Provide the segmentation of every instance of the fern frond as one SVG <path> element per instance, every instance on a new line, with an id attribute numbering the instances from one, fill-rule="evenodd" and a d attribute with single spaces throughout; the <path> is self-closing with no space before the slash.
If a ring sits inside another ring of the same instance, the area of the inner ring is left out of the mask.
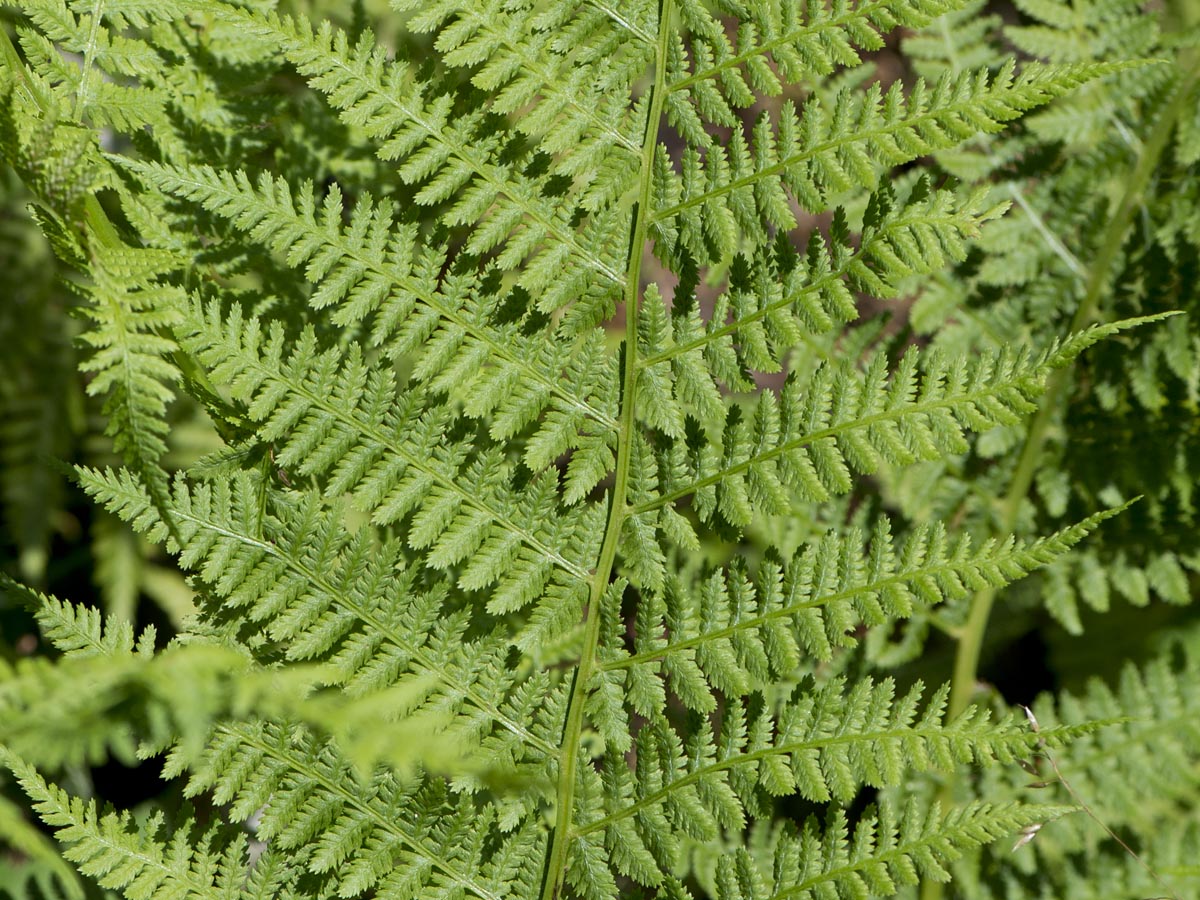
<path id="1" fill-rule="evenodd" d="M 604 359 L 594 334 L 560 345 L 525 336 L 517 324 L 496 322 L 494 293 L 486 278 L 438 279 L 446 260 L 442 251 L 419 246 L 415 229 L 396 227 L 392 206 L 360 199 L 347 226 L 342 226 L 342 196 L 334 189 L 320 205 L 307 184 L 295 198 L 285 181 L 262 177 L 255 188 L 243 173 L 232 176 L 201 167 L 185 170 L 130 162 L 132 170 L 161 189 L 190 200 L 227 219 L 295 267 L 304 264 L 306 277 L 318 287 L 309 302 L 318 309 L 337 304 L 334 321 L 351 328 L 368 319 L 373 341 L 392 355 L 414 358 L 418 377 L 428 372 L 431 389 L 463 399 L 465 411 L 474 418 L 491 418 L 491 433 L 497 439 L 508 439 L 540 419 L 538 432 L 529 441 L 525 460 L 535 472 L 566 451 L 576 451 L 577 471 L 599 469 L 600 474 L 574 486 L 570 503 L 583 497 L 611 467 L 613 437 L 616 427 L 616 371 L 610 360 Z"/>
<path id="2" fill-rule="evenodd" d="M 207 313 L 194 305 L 183 343 L 204 363 L 213 366 L 213 379 L 229 384 L 254 421 L 263 423 L 258 438 L 273 445 L 277 464 L 324 481 L 329 499 L 346 494 L 380 526 L 409 517 L 408 546 L 426 552 L 429 565 L 443 571 L 470 559 L 456 581 L 462 589 L 478 590 L 495 585 L 488 606 L 498 613 L 523 607 L 553 584 L 568 595 L 576 593 L 592 562 L 589 557 L 600 522 L 593 506 L 558 509 L 556 472 L 545 470 L 522 491 L 515 490 L 513 465 L 496 449 L 475 453 L 467 442 L 447 443 L 452 411 L 445 407 L 427 405 L 420 389 L 399 396 L 392 374 L 367 367 L 357 344 L 344 354 L 338 348 L 321 351 L 311 330 L 290 348 L 278 326 L 264 334 L 256 320 L 244 321 L 236 309 L 223 319 L 219 308 Z"/>
<path id="3" fill-rule="evenodd" d="M 914 800 L 900 806 L 887 802 L 869 810 L 852 826 L 842 811 L 831 812 L 823 823 L 816 817 L 809 817 L 800 828 L 785 826 L 772 832 L 755 855 L 743 848 L 717 855 L 707 895 L 723 900 L 740 900 L 747 897 L 765 900 L 828 898 L 842 900 L 864 897 L 886 897 L 926 880 L 945 881 L 951 877 L 947 866 L 965 851 L 1027 826 L 1063 816 L 1069 808 L 977 803 L 957 808 L 944 815 L 937 806 L 927 807 Z M 586 900 L 611 900 L 619 895 L 600 882 L 586 880 L 592 869 L 581 852 L 574 862 L 570 882 Z M 658 883 L 668 896 L 687 898 L 693 895 L 673 877 L 662 877 Z M 603 846 L 595 841 L 586 844 L 588 853 L 603 854 Z"/>
<path id="4" fill-rule="evenodd" d="M 348 785 L 349 763 L 334 745 L 274 725 L 248 723 L 227 728 L 215 736 L 204 757 L 194 768 L 187 790 L 192 796 L 212 789 L 219 802 L 230 804 L 233 816 L 244 819 L 261 810 L 257 836 L 284 852 L 304 852 L 308 870 L 317 876 L 330 892 L 352 897 L 369 890 L 382 897 L 443 896 L 466 895 L 491 900 L 514 896 L 532 896 L 545 835 L 530 820 L 514 831 L 509 823 L 503 835 L 495 834 L 495 807 L 479 810 L 469 796 L 451 793 L 441 781 L 406 780 L 383 771 L 353 789 Z M 483 846 L 489 836 L 500 845 L 493 848 Z"/>
<path id="5" fill-rule="evenodd" d="M 159 462 L 166 450 L 165 436 L 168 430 L 164 412 L 174 399 L 173 385 L 180 375 L 171 355 L 178 349 L 169 332 L 180 322 L 185 293 L 164 278 L 179 265 L 173 254 L 149 249 L 127 247 L 93 232 L 89 240 L 92 284 L 83 289 L 90 303 L 83 307 L 83 314 L 93 323 L 81 338 L 94 352 L 80 367 L 92 376 L 87 388 L 89 394 L 106 396 L 105 409 L 115 450 L 158 491 L 166 486 Z"/>
<path id="6" fill-rule="evenodd" d="M 40 198 L 43 230 L 84 277 L 93 381 L 126 464 L 77 469 L 87 495 L 172 557 L 196 596 L 196 616 L 166 648 L 80 608 L 40 598 L 42 630 L 64 658 L 0 664 L 0 750 L 84 874 L 126 896 L 533 900 L 659 898 L 863 898 L 946 877 L 956 858 L 1005 832 L 1059 816 L 1061 808 L 978 803 L 941 815 L 914 775 L 967 763 L 1009 763 L 1095 732 L 1092 716 L 1033 732 L 1019 719 L 945 715 L 946 693 L 871 678 L 878 653 L 837 651 L 913 618 L 941 605 L 1059 560 L 1111 511 L 1037 539 L 966 542 L 967 526 L 912 527 L 901 547 L 869 495 L 836 502 L 863 476 L 924 459 L 965 471 L 969 431 L 1014 435 L 1051 376 L 1097 340 L 1154 316 L 1076 332 L 1038 354 L 1024 338 L 978 353 L 969 321 L 956 352 L 905 350 L 903 330 L 846 326 L 877 299 L 904 297 L 950 263 L 991 285 L 1005 276 L 969 244 L 1005 204 L 896 166 L 963 145 L 1084 83 L 1134 68 L 1128 59 L 1055 65 L 953 61 L 916 85 L 872 86 L 863 59 L 893 26 L 922 27 L 961 0 L 852 0 L 748 4 L 735 0 L 394 0 L 395 29 L 362 5 L 229 0 L 0 0 L 19 11 L 20 51 L 0 35 L 3 153 Z M 214 828 L 202 834 L 186 810 L 168 839 L 154 812 L 143 825 L 65 795 L 31 768 L 164 753 L 164 774 L 212 801 Z M 212 419 L 204 457 L 166 455 L 176 393 L 191 397 Z M 781 826 L 780 798 L 829 806 L 824 825 Z M 1184 563 L 1156 568 L 1157 582 L 1184 593 Z M 851 815 L 864 788 L 881 790 L 881 808 Z M 996 158 L 1027 164 L 1008 144 Z M 945 297 L 966 296 L 947 274 Z"/>
<path id="7" fill-rule="evenodd" d="M 237 894 L 248 870 L 245 836 L 215 846 L 216 832 L 208 831 L 193 845 L 188 827 L 178 829 L 167 841 L 159 837 L 164 824 L 158 815 L 143 825 L 136 824 L 129 813 L 101 812 L 94 803 L 75 798 L 43 780 L 35 769 L 7 750 L 0 749 L 0 759 L 12 770 L 43 820 L 56 831 L 56 838 L 65 845 L 64 856 L 103 887 L 121 891 L 131 898 L 158 896 L 191 896 L 216 899 Z"/>
<path id="8" fill-rule="evenodd" d="M 666 697 L 658 678 L 665 673 L 672 690 L 688 707 L 702 713 L 715 710 L 717 690 L 725 697 L 743 696 L 795 670 L 803 653 L 827 661 L 837 647 L 853 645 L 859 624 L 874 627 L 909 618 L 916 611 L 988 586 L 999 587 L 1060 558 L 1103 521 L 1121 510 L 1110 510 L 1034 543 L 990 540 L 975 548 L 966 537 L 950 542 L 942 525 L 914 529 L 900 549 L 895 549 L 886 519 L 881 519 L 864 554 L 861 534 L 829 532 L 786 563 L 771 553 L 752 578 L 745 565 L 735 564 L 691 585 L 672 577 L 664 594 L 644 593 L 631 653 L 615 634 L 603 650 L 599 671 L 640 715 L 652 715 Z M 623 678 L 606 674 L 624 672 Z"/>
<path id="9" fill-rule="evenodd" d="M 837 680 L 826 685 L 804 685 L 773 714 L 756 694 L 745 704 L 730 699 L 721 713 L 719 729 L 702 716 L 692 716 L 682 736 L 675 734 L 660 715 L 639 730 L 634 740 L 640 767 L 632 773 L 624 763 L 625 746 L 609 746 L 603 770 L 606 816 L 594 808 L 579 811 L 579 835 L 610 829 L 609 842 L 617 841 L 618 823 L 632 817 L 644 823 L 686 812 L 686 831 L 701 839 L 715 839 L 719 828 L 739 829 L 744 826 L 747 808 L 755 816 L 763 809 L 760 789 L 770 796 L 798 795 L 808 800 L 849 802 L 863 784 L 879 788 L 898 783 L 906 771 L 949 770 L 958 762 L 1008 762 L 1028 751 L 1037 740 L 1018 718 L 991 724 L 985 715 L 972 713 L 951 723 L 943 723 L 946 690 L 935 693 L 918 716 L 923 687 L 919 685 L 898 699 L 891 680 L 878 683 L 860 682 L 851 690 Z M 1055 742 L 1054 732 L 1045 732 L 1042 738 Z"/>
<path id="10" fill-rule="evenodd" d="M 495 251 L 502 270 L 522 268 L 517 283 L 542 299 L 543 309 L 554 310 L 589 292 L 599 292 L 593 303 L 608 303 L 621 283 L 621 248 L 615 245 L 608 220 L 599 221 L 597 234 L 580 236 L 572 225 L 572 209 L 555 200 L 543 177 L 528 177 L 521 166 L 501 161 L 504 134 L 491 130 L 485 108 L 455 109 L 455 97 L 448 92 L 427 98 L 425 85 L 409 77 L 406 65 L 388 61 L 385 52 L 365 41 L 352 48 L 345 35 L 326 24 L 316 28 L 303 19 L 251 14 L 222 5 L 222 13 L 236 18 L 250 33 L 275 43 L 315 88 L 326 94 L 343 119 L 377 143 L 379 158 L 396 163 L 402 182 L 419 188 L 414 198 L 423 206 L 456 198 L 445 214 L 446 224 L 468 226 L 474 231 L 465 249 L 476 256 Z"/>
<path id="11" fill-rule="evenodd" d="M 658 293 L 648 292 L 641 307 L 640 354 L 644 395 L 658 405 L 695 409 L 706 423 L 722 415 L 716 378 L 739 390 L 751 389 L 744 372 L 773 372 L 781 370 L 785 354 L 814 336 L 834 331 L 858 316 L 852 292 L 863 291 L 881 299 L 895 297 L 904 276 L 935 271 L 964 256 L 967 242 L 1000 209 L 981 209 L 980 196 L 961 199 L 951 192 L 934 190 L 923 179 L 899 202 L 890 184 L 881 186 L 868 201 L 861 234 L 853 240 L 844 211 L 836 210 L 828 239 L 814 231 L 802 255 L 777 239 L 773 254 L 738 255 L 732 260 L 729 289 L 716 298 L 711 316 L 701 317 L 699 306 L 682 285 L 676 290 L 669 316 Z M 657 386 L 673 382 L 676 397 L 668 399 Z"/>
<path id="12" fill-rule="evenodd" d="M 795 228 L 796 221 L 787 200 L 789 190 L 803 209 L 817 213 L 827 208 L 829 194 L 853 187 L 875 188 L 881 166 L 894 166 L 928 153 L 957 145 L 970 136 L 999 130 L 1003 123 L 1115 68 L 1098 63 L 1073 66 L 1028 66 L 1018 74 L 1010 63 L 994 76 L 985 70 L 941 77 L 932 88 L 919 81 L 906 97 L 899 82 L 883 93 L 877 85 L 864 94 L 849 92 L 839 95 L 830 110 L 818 96 L 808 99 L 799 113 L 790 103 L 784 105 L 775 124 L 764 114 L 757 119 L 748 141 L 737 129 L 727 147 L 711 146 L 702 160 L 695 148 L 685 152 L 680 174 L 662 161 L 656 167 L 654 237 L 671 247 L 674 231 L 682 232 L 692 253 L 701 261 L 718 260 L 740 249 L 732 237 L 739 233 L 753 245 L 765 245 L 772 230 Z"/>
<path id="13" fill-rule="evenodd" d="M 819 897 L 832 887 L 838 898 L 860 897 L 864 890 L 884 897 L 896 892 L 898 886 L 915 886 L 923 880 L 946 881 L 950 876 L 945 864 L 964 851 L 1033 825 L 1067 814 L 1064 808 L 977 803 L 959 807 L 943 815 L 936 805 L 928 809 L 913 801 L 900 809 L 886 804 L 857 823 L 853 833 L 841 814 L 834 815 L 822 842 L 812 823 L 796 838 L 780 840 L 775 856 L 783 864 L 776 870 L 782 874 L 771 899 Z"/>
<path id="14" fill-rule="evenodd" d="M 821 501 L 850 489 L 852 471 L 870 473 L 886 460 L 904 463 L 964 451 L 964 429 L 984 430 L 1000 423 L 1014 423 L 1033 408 L 1030 401 L 1040 390 L 1050 366 L 1025 355 L 999 354 L 949 364 L 936 356 L 926 359 L 923 373 L 918 370 L 919 353 L 912 351 L 889 380 L 883 356 L 877 356 L 866 373 L 836 362 L 823 365 L 806 381 L 791 376 L 779 395 L 763 391 L 746 413 L 740 406 L 729 406 L 720 442 L 698 454 L 690 452 L 681 430 L 672 436 L 669 422 L 650 422 L 675 438 L 658 457 L 657 485 L 648 479 L 635 513 L 646 516 L 689 495 L 702 522 L 721 520 L 740 527 L 749 522 L 752 507 L 785 512 L 790 501 L 786 488 L 795 488 L 806 500 Z"/>
<path id="15" fill-rule="evenodd" d="M 275 506 L 265 516 L 260 508 L 261 485 L 248 473 L 234 482 L 192 486 L 177 478 L 172 497 L 180 544 L 171 546 L 185 568 L 196 572 L 224 610 L 250 610 L 259 638 L 250 645 L 259 652 L 275 646 L 288 661 L 321 661 L 324 683 L 343 685 L 352 697 L 364 697 L 418 680 L 427 690 L 421 707 L 446 718 L 441 727 L 452 727 L 464 747 L 481 745 L 491 759 L 553 753 L 556 738 L 553 718 L 527 723 L 527 693 L 547 689 L 541 677 L 514 691 L 515 676 L 503 666 L 508 644 L 491 640 L 465 641 L 470 616 L 444 609 L 446 585 L 421 592 L 416 571 L 409 567 L 395 542 L 380 546 L 365 531 L 353 536 L 327 519 L 319 497 L 309 494 Z M 173 543 L 145 489 L 126 474 L 83 470 L 78 475 L 85 490 L 152 540 Z M 404 606 L 390 602 L 394 597 L 406 597 Z"/>
<path id="16" fill-rule="evenodd" d="M 808 501 L 822 501 L 851 489 L 853 472 L 869 474 L 885 462 L 904 464 L 961 452 L 966 448 L 964 430 L 984 431 L 999 424 L 1014 424 L 1034 408 L 1031 401 L 1039 396 L 1050 373 L 1105 336 L 1162 317 L 1152 317 L 1083 330 L 1035 358 L 1006 350 L 951 362 L 937 355 L 909 351 L 889 378 L 884 357 L 876 355 L 865 373 L 840 363 L 823 364 L 804 382 L 791 376 L 779 396 L 764 390 L 746 413 L 737 405 L 729 406 L 721 440 L 695 453 L 659 409 L 650 424 L 674 439 L 657 455 L 658 465 L 638 483 L 634 514 L 653 524 L 660 509 L 690 495 L 694 509 L 704 522 L 722 521 L 739 528 L 750 522 L 751 508 L 785 513 L 791 501 L 786 488 L 796 489 Z"/>
<path id="17" fill-rule="evenodd" d="M 622 101 L 652 58 L 654 40 L 629 40 L 630 15 L 645 19 L 652 33 L 654 10 L 647 3 L 639 10 L 626 3 L 624 22 L 587 3 L 560 2 L 545 8 L 499 3 L 453 3 L 417 4 L 406 2 L 393 7 L 422 10 L 407 23 L 416 32 L 437 32 L 436 44 L 446 65 L 473 70 L 471 84 L 490 95 L 490 111 L 503 115 L 517 114 L 515 129 L 535 139 L 542 152 L 552 156 L 551 172 L 579 181 L 570 189 L 587 211 L 596 212 L 618 199 L 640 162 L 640 116 L 645 112 Z"/>
<path id="18" fill-rule="evenodd" d="M 718 19 L 702 3 L 691 0 L 680 4 L 680 14 L 692 34 L 687 46 L 681 38 L 673 47 L 669 63 L 667 121 L 688 135 L 703 129 L 702 123 L 728 127 L 741 127 L 734 110 L 750 107 L 762 96 L 778 96 L 786 84 L 802 84 L 811 76 L 829 76 L 837 66 L 851 67 L 861 64 L 860 50 L 876 51 L 883 46 L 883 34 L 898 26 L 917 29 L 957 5 L 958 0 L 871 0 L 867 2 L 840 2 L 828 6 L 809 4 L 760 5 L 746 8 L 733 44 Z"/>
<path id="19" fill-rule="evenodd" d="M 72 604 L 0 579 L 6 590 L 23 594 L 28 604 L 35 609 L 39 626 L 43 635 L 58 650 L 76 657 L 98 656 L 123 656 L 133 653 L 135 646 L 135 633 L 128 620 L 110 618 L 106 620 L 99 609 Z"/>

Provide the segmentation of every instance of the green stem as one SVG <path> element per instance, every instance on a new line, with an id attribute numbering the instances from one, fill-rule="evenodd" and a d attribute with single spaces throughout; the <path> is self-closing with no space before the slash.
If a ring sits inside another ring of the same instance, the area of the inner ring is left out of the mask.
<path id="1" fill-rule="evenodd" d="M 1193 64 L 1183 77 L 1170 103 L 1162 112 L 1143 149 L 1115 213 L 1110 220 L 1100 247 L 1090 268 L 1085 293 L 1074 314 L 1067 333 L 1073 333 L 1088 325 L 1095 313 L 1125 239 L 1128 228 L 1169 140 L 1177 119 L 1183 110 L 1200 74 L 1200 65 Z M 1070 369 L 1060 369 L 1050 379 L 1029 428 L 998 518 L 998 532 L 1002 535 L 1012 535 L 1039 464 L 1042 446 L 1069 384 Z M 975 693 L 980 656 L 996 591 L 989 588 L 975 594 L 957 649 L 948 708 L 948 720 L 953 720 L 969 706 Z M 955 783 L 952 775 L 944 782 L 939 798 L 944 808 L 952 806 Z M 922 891 L 922 900 L 936 900 L 943 895 L 940 883 L 927 882 Z"/>
<path id="2" fill-rule="evenodd" d="M 651 98 L 642 148 L 639 195 L 635 206 L 624 293 L 625 327 L 623 381 L 615 476 L 604 540 L 592 580 L 585 620 L 583 643 L 570 694 L 559 761 L 556 816 L 543 884 L 542 900 L 556 900 L 561 896 L 569 848 L 573 837 L 572 814 L 588 685 L 597 667 L 596 653 L 601 619 L 601 606 L 615 566 L 621 530 L 629 511 L 627 500 L 631 456 L 636 433 L 637 345 L 638 306 L 642 265 L 652 201 L 652 174 L 665 96 L 666 59 L 669 47 L 673 0 L 662 0 Z"/>
<path id="3" fill-rule="evenodd" d="M 1111 219 L 1102 244 L 1091 267 L 1085 294 L 1074 314 L 1067 333 L 1074 333 L 1089 324 L 1108 282 L 1109 274 L 1119 253 L 1130 223 L 1157 164 L 1200 71 L 1194 67 L 1184 78 L 1167 108 L 1163 111 L 1140 157 L 1116 212 Z M 997 529 L 1003 535 L 1011 534 L 1016 525 L 1021 506 L 1030 488 L 1038 465 L 1041 448 L 1070 378 L 1070 369 L 1061 369 L 1052 374 L 1029 429 L 1002 507 Z M 995 591 L 988 589 L 977 594 L 959 648 L 949 708 L 950 717 L 960 714 L 969 703 L 973 689 L 981 647 Z"/>
<path id="4" fill-rule="evenodd" d="M 1193 0 L 1166 0 L 1165 6 L 1168 20 L 1172 23 L 1174 31 L 1182 32 L 1200 23 L 1200 6 Z"/>
<path id="5" fill-rule="evenodd" d="M 81 123 L 88 106 L 89 100 L 89 77 L 92 73 L 100 30 L 100 23 L 102 16 L 102 0 L 94 0 L 91 12 L 88 35 L 84 48 L 79 87 L 74 106 L 73 118 Z"/>

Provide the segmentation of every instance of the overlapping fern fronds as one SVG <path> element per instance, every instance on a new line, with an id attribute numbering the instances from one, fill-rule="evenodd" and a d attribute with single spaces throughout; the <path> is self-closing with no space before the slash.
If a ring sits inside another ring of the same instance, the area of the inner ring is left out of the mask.
<path id="1" fill-rule="evenodd" d="M 1044 524 L 1066 518 L 1102 496 L 1108 503 L 1143 494 L 1146 501 L 1102 541 L 1065 558 L 1051 569 L 1045 595 L 1051 614 L 1072 632 L 1081 633 L 1087 610 L 1106 612 L 1113 597 L 1143 607 L 1152 597 L 1181 606 L 1191 601 L 1190 583 L 1200 563 L 1194 543 L 1196 443 L 1192 421 L 1200 375 L 1193 271 L 1198 252 L 1195 212 L 1196 115 L 1200 78 L 1194 46 L 1197 23 L 1189 4 L 1172 4 L 1166 16 L 1147 16 L 1136 3 L 1112 2 L 1077 9 L 1060 2 L 1021 2 L 1022 22 L 1006 27 L 978 19 L 969 48 L 949 38 L 961 33 L 962 17 L 938 20 L 907 45 L 928 77 L 946 77 L 980 61 L 1001 62 L 1003 40 L 1052 63 L 1151 58 L 1157 63 L 1118 72 L 1027 118 L 1021 131 L 966 146 L 967 154 L 942 160 L 949 171 L 989 171 L 1000 185 L 996 195 L 1014 200 L 1014 211 L 981 239 L 982 263 L 972 271 L 961 270 L 918 303 L 914 320 L 946 347 L 1001 346 L 1037 330 L 1062 331 L 1081 321 L 1108 320 L 1173 308 L 1188 312 L 1154 333 L 1136 352 L 1102 350 L 1088 363 L 1088 378 L 1061 407 L 1063 441 L 1054 440 L 1033 488 Z M 1026 180 L 1021 158 L 1044 159 L 1057 173 L 1053 179 Z M 982 491 L 1002 492 L 1004 487 L 989 483 Z"/>
<path id="2" fill-rule="evenodd" d="M 959 5 L 948 0 L 759 4 L 681 0 L 393 3 L 406 37 L 399 47 L 268 3 L 8 0 L 19 39 L 4 48 L 5 157 L 37 193 L 54 246 L 80 273 L 91 391 L 103 394 L 122 467 L 80 467 L 76 478 L 93 500 L 174 557 L 195 591 L 197 614 L 165 648 L 58 600 L 32 599 L 64 659 L 6 668 L 0 677 L 3 759 L 83 875 L 126 896 L 370 896 L 383 898 L 864 897 L 943 877 L 960 854 L 1064 811 L 1004 801 L 944 809 L 915 797 L 860 813 L 852 805 L 864 786 L 883 791 L 962 764 L 1011 766 L 1039 746 L 1091 734 L 1090 723 L 1032 733 L 1017 716 L 945 715 L 946 693 L 845 672 L 861 628 L 884 628 L 978 587 L 1000 587 L 1060 558 L 1110 515 L 1099 505 L 1043 538 L 975 542 L 943 528 L 917 529 L 896 549 L 888 519 L 868 513 L 867 533 L 834 527 L 807 548 L 734 561 L 744 533 L 770 516 L 810 516 L 884 468 L 967 453 L 975 434 L 1020 425 L 1054 375 L 1092 345 L 1155 314 L 982 353 L 871 348 L 809 368 L 792 365 L 799 347 L 836 347 L 867 296 L 885 301 L 968 254 L 968 243 L 1006 210 L 980 193 L 920 177 L 891 181 L 896 167 L 959 146 L 1131 63 L 1004 64 L 911 84 L 821 92 L 809 83 L 860 64 L 894 27 L 919 28 Z M 165 754 L 165 772 L 221 809 L 204 827 L 187 810 L 138 820 L 69 794 L 49 779 L 69 758 L 37 750 L 77 709 L 85 726 L 60 743 L 64 754 Z M 172 476 L 166 461 L 173 409 L 184 395 L 205 411 L 224 446 Z M 778 798 L 830 807 L 795 827 L 777 813 Z M 733 846 L 711 870 L 690 866 L 688 850 Z M 783 103 L 745 120 L 742 111 L 786 93 Z M 781 387 L 759 388 L 758 375 L 787 371 Z M 257 848 L 252 863 L 244 821 L 253 818 Z M 39 722 L 38 697 L 59 711 Z M 828 235 L 808 225 L 828 212 Z"/>

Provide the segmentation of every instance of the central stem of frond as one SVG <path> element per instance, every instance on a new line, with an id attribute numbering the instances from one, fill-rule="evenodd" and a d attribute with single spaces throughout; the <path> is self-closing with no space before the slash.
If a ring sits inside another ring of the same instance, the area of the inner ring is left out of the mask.
<path id="1" fill-rule="evenodd" d="M 638 307 L 641 289 L 641 272 L 652 203 L 653 165 L 664 107 L 666 66 L 673 12 L 673 0 L 661 0 L 653 84 L 641 152 L 638 197 L 632 209 L 632 226 L 624 289 L 625 332 L 621 408 L 614 483 L 603 543 L 591 581 L 583 644 L 570 695 L 558 765 L 557 810 L 543 885 L 542 900 L 556 900 L 561 896 L 570 844 L 574 836 L 571 824 L 585 706 L 589 683 L 594 673 L 603 599 L 614 569 L 621 530 L 628 512 L 627 495 L 630 465 L 636 428 L 637 352 Z"/>

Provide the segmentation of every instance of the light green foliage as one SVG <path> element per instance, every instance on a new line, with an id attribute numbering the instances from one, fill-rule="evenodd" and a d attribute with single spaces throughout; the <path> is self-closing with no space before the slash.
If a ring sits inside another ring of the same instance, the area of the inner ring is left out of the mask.
<path id="1" fill-rule="evenodd" d="M 1043 528 L 1025 516 L 1020 533 L 987 527 L 984 513 L 1009 465 L 973 477 L 966 461 L 1002 455 L 1027 418 L 1057 402 L 1064 377 L 1084 351 L 1120 362 L 1092 380 L 1095 396 L 1163 411 L 1139 386 L 1139 352 L 1189 383 L 1191 325 L 1157 296 L 1067 326 L 1039 285 L 1000 309 L 955 318 L 980 286 L 1033 285 L 1064 247 L 1031 260 L 1012 247 L 1014 218 L 1079 187 L 1079 178 L 1035 180 L 1033 200 L 996 186 L 1022 151 L 1055 141 L 1083 156 L 1094 101 L 1161 102 L 1174 78 L 1150 36 L 1094 54 L 1046 0 L 1028 12 L 1047 26 L 1011 32 L 1021 59 L 1000 59 L 988 44 L 994 21 L 957 0 L 392 0 L 391 9 L 232 0 L 2 0 L 2 154 L 36 203 L 36 219 L 72 283 L 86 395 L 100 401 L 114 459 L 83 457 L 74 479 L 107 517 L 105 582 L 128 610 L 140 540 L 162 550 L 188 579 L 195 608 L 157 645 L 154 630 L 13 585 L 8 592 L 33 608 L 56 656 L 0 663 L 0 759 L 53 833 L 62 857 L 0 796 L 0 832 L 28 860 L 11 880 L 75 896 L 87 882 L 129 898 L 723 899 L 886 897 L 957 876 L 982 890 L 983 847 L 1072 812 L 1063 797 L 1032 804 L 1011 783 L 1019 762 L 1048 749 L 1086 768 L 1089 749 L 1124 740 L 1134 749 L 1115 766 L 1144 762 L 1148 734 L 1126 720 L 1137 704 L 1137 681 L 1116 700 L 1062 701 L 1036 733 L 1018 711 L 955 708 L 945 671 L 871 670 L 918 654 L 929 624 L 959 629 L 970 595 L 1000 589 L 1045 566 L 1048 586 L 1129 513 L 1134 490 L 1076 490 L 1075 469 L 1064 463 L 1038 491 L 1066 498 Z M 158 757 L 203 813 L 176 804 L 116 812 L 73 790 L 71 772 L 108 757 Z M 939 57 L 936 31 L 913 37 L 924 77 L 884 86 L 869 79 L 867 57 L 895 30 L 940 29 L 962 55 Z M 1184 556 L 1109 568 L 1182 603 L 1190 594 Z M 867 311 L 921 292 L 913 322 L 935 334 L 908 347 Z M 899 472 L 939 467 L 938 491 L 916 499 Z M 973 772 L 968 797 L 933 798 L 932 779 Z M 1180 207 L 1157 229 L 1164 244 L 1194 229 Z M 967 512 L 913 523 L 952 493 Z M 182 449 L 178 424 L 204 420 L 206 438 Z M 1150 728 L 1178 726 L 1171 702 L 1153 705 Z M 993 866 L 993 890 L 1025 872 Z M 1063 823 L 1059 841 L 1087 841 L 1085 830 Z M 44 555 L 46 525 L 24 552 Z"/>

